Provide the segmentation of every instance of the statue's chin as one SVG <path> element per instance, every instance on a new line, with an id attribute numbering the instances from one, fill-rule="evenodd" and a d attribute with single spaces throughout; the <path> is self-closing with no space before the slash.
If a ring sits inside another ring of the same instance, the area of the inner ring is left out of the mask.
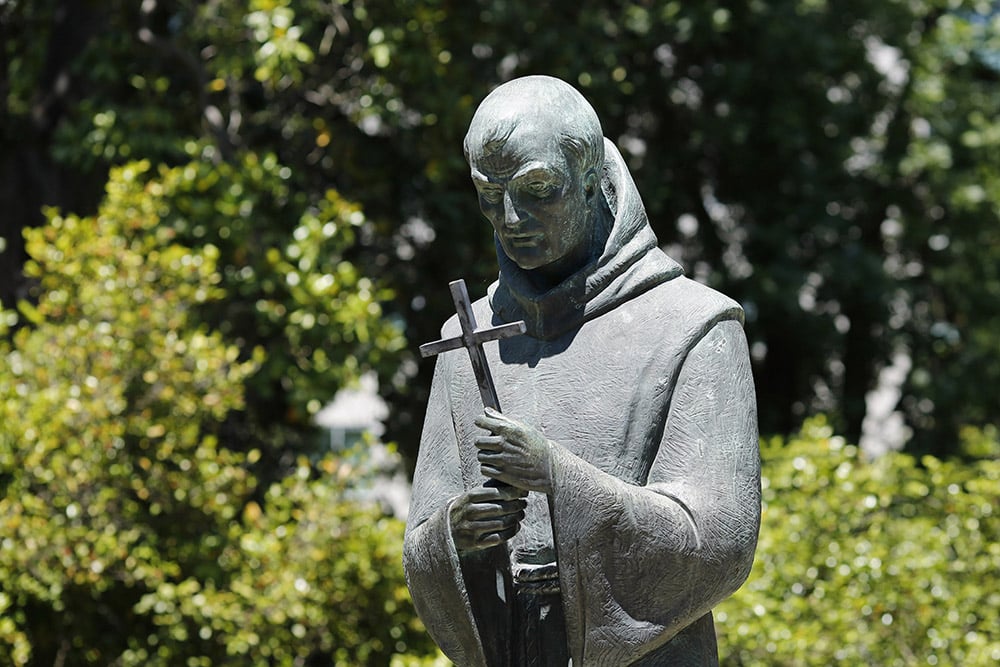
<path id="1" fill-rule="evenodd" d="M 514 263 L 522 270 L 530 274 L 538 276 L 548 275 L 549 271 L 547 269 L 554 266 L 556 262 L 548 262 L 540 261 L 534 262 L 526 261 L 520 262 L 514 259 Z"/>
<path id="2" fill-rule="evenodd" d="M 514 248 L 513 251 L 505 249 L 505 252 L 510 260 L 516 264 L 519 268 L 526 271 L 530 271 L 541 268 L 552 263 L 551 258 L 539 253 L 529 253 L 521 249 Z"/>

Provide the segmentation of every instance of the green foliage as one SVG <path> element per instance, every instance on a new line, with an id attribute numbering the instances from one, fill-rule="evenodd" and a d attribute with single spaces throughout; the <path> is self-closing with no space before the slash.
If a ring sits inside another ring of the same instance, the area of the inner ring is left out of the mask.
<path id="1" fill-rule="evenodd" d="M 288 446 L 296 428 L 303 438 L 310 433 L 309 419 L 335 392 L 369 368 L 390 369 L 404 342 L 399 327 L 383 317 L 381 305 L 393 295 L 360 272 L 346 257 L 356 240 L 356 231 L 366 223 L 360 208 L 328 189 L 314 200 L 292 189 L 292 169 L 279 163 L 274 155 L 239 154 L 232 162 L 213 163 L 215 148 L 192 143 L 188 148 L 197 159 L 177 168 L 161 167 L 153 183 L 163 192 L 163 222 L 194 247 L 209 245 L 219 248 L 220 280 L 228 298 L 199 314 L 204 321 L 233 338 L 245 356 L 256 345 L 269 349 L 259 371 L 247 380 L 247 400 L 253 413 L 247 427 L 267 454 Z M 285 435 L 266 435 L 275 424 L 287 427 Z"/>
<path id="2" fill-rule="evenodd" d="M 930 664 L 993 665 L 1000 659 L 1000 638 L 996 633 L 996 618 L 1000 605 L 1000 526 L 996 514 L 1000 505 L 1000 445 L 995 434 L 968 429 L 964 438 L 969 453 L 992 453 L 992 457 L 963 463 L 894 453 L 871 462 L 860 459 L 857 448 L 844 443 L 821 418 L 808 421 L 800 434 L 786 441 L 773 439 L 764 446 L 763 519 L 756 560 L 750 579 L 735 596 L 718 607 L 716 616 L 724 665 L 818 665 L 841 664 L 892 665 Z"/>
<path id="3" fill-rule="evenodd" d="M 198 168 L 165 169 L 150 179 L 148 162 L 113 169 L 98 215 L 84 218 L 47 211 L 48 224 L 26 232 L 27 272 L 37 280 L 36 300 L 17 305 L 26 324 L 0 347 L 0 501 L 0 662 L 7 664 L 227 664 L 293 664 L 306 657 L 343 664 L 386 663 L 394 653 L 427 651 L 427 640 L 410 608 L 400 567 L 402 524 L 348 498 L 347 490 L 364 473 L 325 458 L 313 466 L 300 459 L 292 475 L 264 488 L 249 469 L 263 458 L 260 449 L 227 447 L 220 439 L 230 419 L 244 407 L 244 384 L 268 365 L 273 352 L 234 345 L 204 324 L 202 310 L 217 308 L 227 294 L 223 248 L 207 242 L 195 248 L 178 242 L 177 228 L 164 223 L 186 174 Z M 303 216 L 298 241 L 332 236 L 345 204 L 332 195 L 327 204 Z M 303 312 L 326 312 L 327 288 L 312 287 L 290 300 Z M 282 265 L 302 255 L 283 247 L 260 261 L 276 276 L 287 277 L 293 270 Z M 296 317 L 276 318 L 284 331 L 296 331 Z M 376 323 L 335 324 L 343 333 Z M 343 290 L 358 286 L 346 277 Z"/>
<path id="4" fill-rule="evenodd" d="M 174 665 L 180 657 L 198 657 L 194 664 L 296 665 L 307 659 L 332 661 L 335 665 L 387 664 L 394 654 L 427 652 L 432 646 L 412 609 L 401 574 L 402 524 L 372 508 L 343 501 L 347 488 L 358 484 L 359 471 L 327 457 L 314 466 L 302 459 L 294 473 L 269 488 L 264 496 L 264 509 L 254 501 L 246 504 L 241 522 L 233 523 L 217 559 L 226 583 L 195 577 L 163 584 L 140 599 L 135 612 L 149 615 L 156 627 L 151 635 L 133 640 L 122 658 L 125 665 Z"/>

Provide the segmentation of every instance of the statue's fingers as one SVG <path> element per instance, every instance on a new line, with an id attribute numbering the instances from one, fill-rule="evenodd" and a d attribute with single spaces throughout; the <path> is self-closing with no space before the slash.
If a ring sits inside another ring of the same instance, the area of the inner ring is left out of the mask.
<path id="1" fill-rule="evenodd" d="M 518 532 L 519 526 L 511 529 L 489 534 L 483 536 L 477 541 L 476 548 L 481 549 L 489 548 L 501 545 L 508 541 L 512 536 Z"/>
<path id="2" fill-rule="evenodd" d="M 477 416 L 474 421 L 477 426 L 494 433 L 500 428 L 504 426 L 506 422 L 488 413 Z M 499 415 L 499 413 L 495 413 L 494 414 Z"/>
<path id="3" fill-rule="evenodd" d="M 520 529 L 520 523 L 515 525 L 501 531 L 494 533 L 500 542 L 505 542 L 515 535 Z"/>
<path id="4" fill-rule="evenodd" d="M 480 449 L 476 455 L 478 461 L 482 464 L 489 464 L 497 468 L 510 468 L 514 466 L 521 467 L 523 464 L 523 457 L 517 449 L 512 447 L 505 441 L 502 447 L 495 449 Z"/>
<path id="5" fill-rule="evenodd" d="M 494 502 L 500 502 L 510 500 L 517 500 L 525 498 L 529 492 L 519 488 L 502 483 L 494 479 L 489 479 L 484 482 L 484 487 L 496 489 L 496 494 L 487 500 Z"/>
<path id="6" fill-rule="evenodd" d="M 498 471 L 510 473 L 524 468 L 523 457 L 519 456 L 517 452 L 505 449 L 501 451 L 480 451 L 477 455 L 478 460 L 482 466 L 489 466 Z"/>
<path id="7" fill-rule="evenodd" d="M 495 435 L 489 436 L 480 436 L 475 439 L 474 444 L 481 451 L 490 451 L 494 452 L 502 450 L 504 440 L 503 436 Z"/>
<path id="8" fill-rule="evenodd" d="M 480 466 L 481 472 L 484 476 L 497 481 L 503 484 L 514 486 L 520 488 L 525 488 L 525 486 L 519 477 L 510 473 L 507 469 L 505 465 L 496 465 L 492 463 L 485 463 Z"/>
<path id="9" fill-rule="evenodd" d="M 530 427 L 518 422 L 512 420 L 499 424 L 492 432 L 510 442 L 520 444 L 526 442 L 529 437 L 531 432 Z"/>
<path id="10" fill-rule="evenodd" d="M 466 515 L 466 519 L 476 524 L 478 530 L 494 530 L 500 528 L 505 528 L 513 523 L 520 521 L 524 518 L 524 506 L 515 506 L 503 507 L 495 505 L 492 506 L 483 506 L 474 508 Z"/>
<path id="11" fill-rule="evenodd" d="M 519 520 L 523 519 L 527 504 L 526 498 L 519 497 L 514 499 L 501 503 L 501 507 L 506 514 L 515 516 Z"/>
<path id="12" fill-rule="evenodd" d="M 509 433 L 518 433 L 522 431 L 524 427 L 521 423 L 501 413 L 490 408 L 485 408 L 484 414 L 478 416 L 475 421 L 478 426 L 499 435 L 506 435 Z"/>
<path id="13" fill-rule="evenodd" d="M 497 486 L 497 483 L 487 480 L 482 487 L 471 490 L 467 493 L 470 503 L 494 503 L 502 501 L 512 497 L 509 492 L 506 486 Z"/>
<path id="14" fill-rule="evenodd" d="M 477 452 L 477 459 L 481 466 L 489 466 L 495 470 L 502 470 L 505 468 L 503 454 L 499 452 L 483 451 Z"/>
<path id="15" fill-rule="evenodd" d="M 472 504 L 479 503 L 501 503 L 505 501 L 526 498 L 527 492 L 521 489 L 504 484 L 496 480 L 489 479 L 484 481 L 483 486 L 467 492 L 468 502 Z"/>
<path id="16" fill-rule="evenodd" d="M 512 514 L 506 514 L 488 519 L 481 519 L 475 522 L 476 533 L 494 533 L 500 530 L 505 530 L 521 522 L 524 518 L 524 512 L 520 511 Z"/>
<path id="17" fill-rule="evenodd" d="M 487 548 L 499 545 L 503 543 L 503 539 L 496 534 L 489 534 L 480 537 L 477 541 L 477 548 Z"/>
<path id="18" fill-rule="evenodd" d="M 483 463 L 480 467 L 482 474 L 488 478 L 495 479 L 501 482 L 506 482 L 504 471 L 491 463 Z"/>

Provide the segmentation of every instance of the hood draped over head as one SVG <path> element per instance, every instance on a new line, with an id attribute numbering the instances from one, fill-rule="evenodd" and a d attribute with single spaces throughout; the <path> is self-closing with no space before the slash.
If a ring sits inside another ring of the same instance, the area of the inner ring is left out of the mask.
<path id="1" fill-rule="evenodd" d="M 496 247 L 500 271 L 499 280 L 491 286 L 489 296 L 492 308 L 502 321 L 525 320 L 529 334 L 537 338 L 551 340 L 610 310 L 657 285 L 683 274 L 679 264 L 658 249 L 656 237 L 649 224 L 641 199 L 622 156 L 612 142 L 604 138 L 605 157 L 601 172 L 601 189 L 615 220 L 602 252 L 594 252 L 595 259 L 554 287 L 544 291 L 537 290 L 525 272 L 506 255 L 498 239 Z"/>

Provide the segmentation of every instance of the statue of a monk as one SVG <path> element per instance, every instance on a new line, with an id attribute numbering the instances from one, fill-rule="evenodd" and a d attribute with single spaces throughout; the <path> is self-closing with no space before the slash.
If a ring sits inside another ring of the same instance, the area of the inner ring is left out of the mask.
<path id="1" fill-rule="evenodd" d="M 504 665 L 613 666 L 715 665 L 719 662 L 711 609 L 745 582 L 752 562 L 760 520 L 760 479 L 755 397 L 741 310 L 736 302 L 683 276 L 682 268 L 660 249 L 621 153 L 604 137 L 595 111 L 573 87 L 551 77 L 531 76 L 500 85 L 477 109 L 464 145 L 482 211 L 493 227 L 500 270 L 486 297 L 473 304 L 476 320 L 485 326 L 524 319 L 528 334 L 486 345 L 503 413 L 483 409 L 473 371 L 462 350 L 443 353 L 437 361 L 416 468 L 404 550 L 406 577 L 419 614 L 438 645 L 460 667 Z M 460 334 L 454 317 L 442 329 L 445 337 Z"/>

